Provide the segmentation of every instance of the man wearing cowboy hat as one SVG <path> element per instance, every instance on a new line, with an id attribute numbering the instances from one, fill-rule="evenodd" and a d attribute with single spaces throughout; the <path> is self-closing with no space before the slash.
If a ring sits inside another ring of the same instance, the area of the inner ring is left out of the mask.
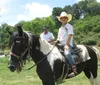
<path id="1" fill-rule="evenodd" d="M 53 40 L 54 42 L 54 37 L 53 33 L 49 32 L 49 27 L 48 26 L 44 26 L 43 30 L 45 31 L 40 34 L 40 38 L 43 40 L 45 40 L 52 44 Z"/>
<path id="2" fill-rule="evenodd" d="M 67 12 L 63 12 L 59 15 L 61 16 L 57 16 L 58 20 L 62 23 L 62 25 L 59 29 L 58 34 L 58 39 L 56 40 L 60 41 L 60 42 L 64 47 L 65 51 L 64 52 L 67 59 L 69 63 L 72 67 L 72 70 L 73 72 L 67 76 L 71 77 L 75 76 L 77 74 L 75 62 L 70 52 L 73 46 L 73 26 L 67 22 L 70 22 L 72 18 L 72 15 L 70 14 L 65 13 Z"/>

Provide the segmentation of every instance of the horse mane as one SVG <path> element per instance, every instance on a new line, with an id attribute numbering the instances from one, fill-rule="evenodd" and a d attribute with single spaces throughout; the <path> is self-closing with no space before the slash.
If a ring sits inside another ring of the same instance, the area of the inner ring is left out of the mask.
<path id="1" fill-rule="evenodd" d="M 49 53 L 50 51 L 53 47 L 53 45 L 52 45 L 45 40 L 43 40 L 40 38 L 39 40 L 41 45 L 40 46 L 40 50 L 45 54 Z"/>
<path id="2" fill-rule="evenodd" d="M 32 40 L 31 38 L 32 43 L 32 47 L 35 51 L 35 49 L 39 49 L 40 51 L 40 44 L 39 40 L 40 36 L 36 35 L 33 35 L 32 33 Z"/>

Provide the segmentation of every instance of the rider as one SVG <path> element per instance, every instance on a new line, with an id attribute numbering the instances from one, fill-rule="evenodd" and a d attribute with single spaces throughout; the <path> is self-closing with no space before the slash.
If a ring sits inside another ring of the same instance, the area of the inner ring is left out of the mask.
<path id="1" fill-rule="evenodd" d="M 57 16 L 58 20 L 62 23 L 62 25 L 59 29 L 58 35 L 58 39 L 56 40 L 60 41 L 61 44 L 64 45 L 64 52 L 67 59 L 72 68 L 73 72 L 67 76 L 71 77 L 75 76 L 77 73 L 77 71 L 74 59 L 73 58 L 73 57 L 70 52 L 71 52 L 73 45 L 73 26 L 67 22 L 70 22 L 72 18 L 72 15 L 70 14 L 65 13 L 67 12 L 63 12 L 59 15 L 61 16 Z"/>
<path id="2" fill-rule="evenodd" d="M 43 40 L 45 40 L 52 44 L 52 41 L 53 43 L 55 36 L 54 38 L 53 32 L 52 34 L 49 30 L 49 27 L 48 26 L 44 26 L 43 31 L 40 35 L 40 38 Z"/>

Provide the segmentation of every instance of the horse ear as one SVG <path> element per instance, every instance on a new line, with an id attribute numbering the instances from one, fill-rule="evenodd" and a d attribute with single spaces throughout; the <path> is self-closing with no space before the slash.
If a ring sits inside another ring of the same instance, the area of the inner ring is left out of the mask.
<path id="1" fill-rule="evenodd" d="M 19 35 L 20 36 L 22 36 L 23 32 L 22 27 L 20 26 L 17 27 Z"/>

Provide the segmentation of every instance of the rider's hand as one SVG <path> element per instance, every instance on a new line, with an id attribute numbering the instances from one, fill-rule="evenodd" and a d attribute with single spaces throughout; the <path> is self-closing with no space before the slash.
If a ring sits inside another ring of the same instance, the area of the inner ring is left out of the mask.
<path id="1" fill-rule="evenodd" d="M 64 49 L 69 50 L 69 46 L 67 44 L 66 46 L 65 44 Z"/>
<path id="2" fill-rule="evenodd" d="M 55 42 L 54 40 L 55 45 L 56 45 L 61 41 L 56 40 Z"/>

